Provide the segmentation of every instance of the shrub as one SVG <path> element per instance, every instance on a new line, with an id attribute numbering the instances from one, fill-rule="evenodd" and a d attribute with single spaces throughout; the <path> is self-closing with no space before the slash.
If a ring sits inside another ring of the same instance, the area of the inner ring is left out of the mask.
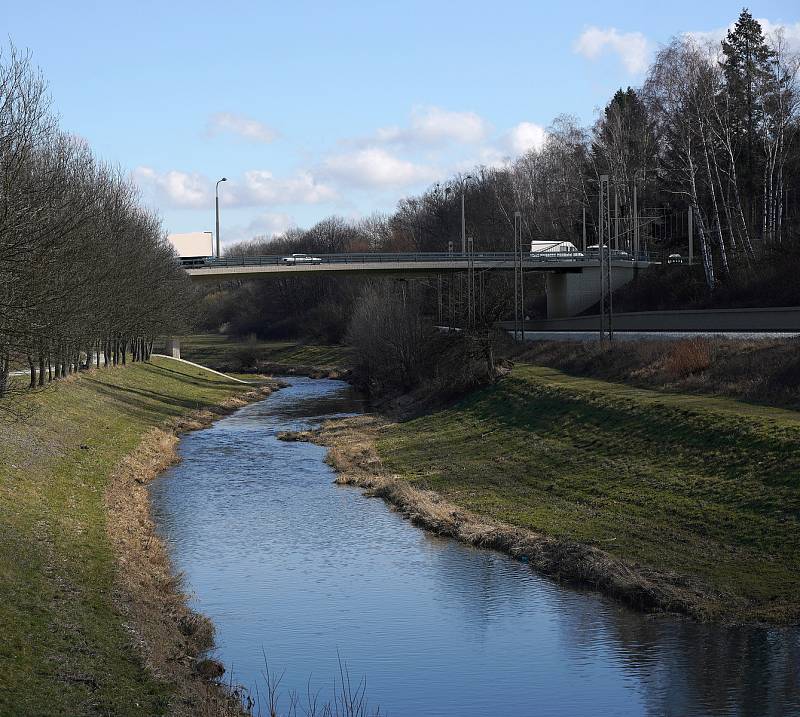
<path id="1" fill-rule="evenodd" d="M 677 342 L 668 353 L 665 363 L 665 370 L 672 378 L 681 378 L 704 371 L 710 367 L 712 356 L 711 343 L 705 339 L 691 339 Z"/>
<path id="2" fill-rule="evenodd" d="M 241 370 L 247 370 L 255 367 L 260 356 L 260 349 L 258 340 L 255 334 L 250 334 L 245 342 L 234 351 L 233 356 L 235 367 Z"/>

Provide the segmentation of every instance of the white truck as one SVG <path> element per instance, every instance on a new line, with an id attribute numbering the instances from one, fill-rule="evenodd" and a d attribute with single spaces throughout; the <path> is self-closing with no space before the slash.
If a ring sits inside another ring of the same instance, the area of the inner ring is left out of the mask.
<path id="1" fill-rule="evenodd" d="M 213 245 L 213 234 L 209 231 L 195 232 L 172 234 L 168 235 L 168 239 L 175 249 L 180 259 L 182 265 L 187 266 L 203 265 L 213 258 L 214 254 Z"/>
<path id="2" fill-rule="evenodd" d="M 578 250 L 576 246 L 570 242 L 548 241 L 531 241 L 530 259 L 534 261 L 577 261 L 584 258 L 584 254 Z"/>

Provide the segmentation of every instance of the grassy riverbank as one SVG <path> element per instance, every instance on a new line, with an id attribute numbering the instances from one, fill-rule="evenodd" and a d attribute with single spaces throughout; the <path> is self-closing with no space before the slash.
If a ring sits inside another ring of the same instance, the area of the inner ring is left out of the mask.
<path id="1" fill-rule="evenodd" d="M 594 546 L 630 564 L 688 580 L 700 587 L 702 598 L 686 610 L 701 617 L 797 622 L 800 612 L 800 413 L 712 397 L 662 392 L 566 375 L 553 369 L 520 365 L 496 385 L 477 391 L 455 405 L 406 422 L 386 424 L 377 435 L 377 450 L 385 470 L 479 515 L 565 541 Z"/>
<path id="2" fill-rule="evenodd" d="M 507 343 L 499 352 L 516 362 L 552 367 L 573 375 L 680 393 L 723 396 L 749 402 L 800 410 L 800 339 L 762 339 L 746 341 L 731 339 L 692 338 L 683 340 L 598 342 L 538 341 L 522 345 Z"/>
<path id="3" fill-rule="evenodd" d="M 117 565 L 107 530 L 105 495 L 111 474 L 152 428 L 239 394 L 248 388 L 192 367 L 162 358 L 147 364 L 134 364 L 124 369 L 95 371 L 58 383 L 22 399 L 19 405 L 25 420 L 11 421 L 4 415 L 0 429 L 0 671 L 0 715 L 156 715 L 165 713 L 174 695 L 172 688 L 146 672 L 137 656 L 132 633 L 114 600 Z"/>
<path id="4" fill-rule="evenodd" d="M 349 367 L 351 350 L 348 346 L 307 344 L 291 341 L 265 341 L 254 339 L 245 339 L 218 334 L 195 334 L 181 338 L 181 354 L 183 358 L 220 370 L 235 371 L 247 368 L 246 364 L 268 364 L 277 368 L 284 367 L 287 371 L 301 367 L 334 370 L 343 370 Z"/>

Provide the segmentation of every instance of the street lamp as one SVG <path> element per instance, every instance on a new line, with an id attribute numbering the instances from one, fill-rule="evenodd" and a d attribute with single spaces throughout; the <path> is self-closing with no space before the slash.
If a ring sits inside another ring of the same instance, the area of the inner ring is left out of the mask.
<path id="1" fill-rule="evenodd" d="M 461 208 L 462 230 L 462 255 L 466 255 L 466 243 L 465 220 L 465 189 L 466 181 L 469 180 L 474 179 L 474 175 L 468 175 L 462 179 L 461 186 Z"/>
<path id="2" fill-rule="evenodd" d="M 220 258 L 220 239 L 219 216 L 219 184 L 228 180 L 224 177 L 216 182 L 215 189 L 216 224 L 216 254 L 217 258 Z"/>
<path id="3" fill-rule="evenodd" d="M 461 233 L 462 255 L 466 255 L 466 241 L 465 218 L 465 187 L 467 180 L 475 179 L 474 175 L 467 175 L 461 179 Z M 445 197 L 447 197 L 452 191 L 448 186 L 445 190 Z"/>

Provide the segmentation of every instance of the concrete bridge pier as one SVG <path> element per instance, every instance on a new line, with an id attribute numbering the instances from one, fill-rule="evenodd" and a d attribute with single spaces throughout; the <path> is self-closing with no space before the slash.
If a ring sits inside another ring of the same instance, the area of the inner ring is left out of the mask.
<path id="1" fill-rule="evenodd" d="M 587 266 L 575 271 L 552 273 L 546 274 L 547 319 L 556 319 L 574 316 L 596 304 L 600 301 L 601 275 L 599 266 Z M 611 288 L 615 290 L 630 282 L 636 274 L 637 268 L 635 264 L 619 262 L 611 266 Z"/>
<path id="2" fill-rule="evenodd" d="M 180 346 L 180 342 L 179 338 L 168 338 L 166 346 L 166 355 L 171 356 L 172 358 L 181 359 Z"/>

